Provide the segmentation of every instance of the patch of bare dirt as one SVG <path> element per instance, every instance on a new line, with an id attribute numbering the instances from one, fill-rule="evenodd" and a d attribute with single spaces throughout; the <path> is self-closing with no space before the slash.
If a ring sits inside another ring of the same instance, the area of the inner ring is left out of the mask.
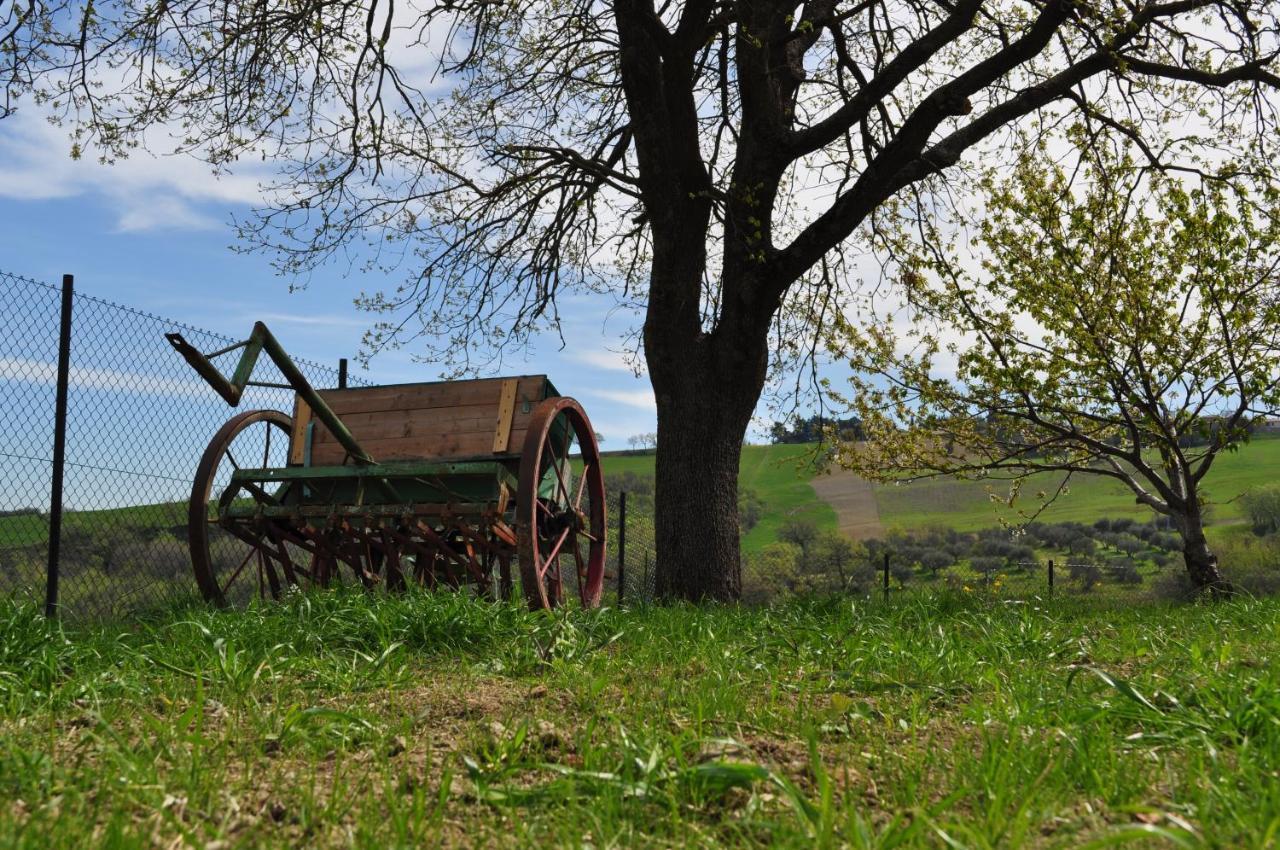
<path id="1" fill-rule="evenodd" d="M 828 473 L 816 476 L 810 482 L 818 497 L 830 504 L 837 514 L 839 532 L 855 540 L 861 540 L 882 537 L 884 532 L 875 498 L 873 484 L 847 470 L 834 470 Z"/>

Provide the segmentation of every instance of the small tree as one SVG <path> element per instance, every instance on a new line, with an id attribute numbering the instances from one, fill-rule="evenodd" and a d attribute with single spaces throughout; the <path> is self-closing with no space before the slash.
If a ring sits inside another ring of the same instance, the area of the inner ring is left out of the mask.
<path id="1" fill-rule="evenodd" d="M 1006 555 L 1006 563 L 1010 568 L 1026 569 L 1030 566 L 1035 566 L 1036 554 L 1034 548 L 1026 545 L 1014 545 Z"/>
<path id="2" fill-rule="evenodd" d="M 1083 557 L 1089 557 L 1095 554 L 1097 548 L 1096 541 L 1092 538 L 1085 534 L 1081 533 L 1069 539 L 1066 546 L 1068 552 L 1073 555 L 1077 555 Z"/>
<path id="3" fill-rule="evenodd" d="M 865 559 L 865 551 L 862 546 L 849 538 L 835 531 L 821 531 L 814 544 L 813 567 L 827 577 L 836 590 L 848 591 L 853 583 L 855 564 Z"/>
<path id="4" fill-rule="evenodd" d="M 1241 500 L 1243 508 L 1250 521 L 1253 531 L 1257 534 L 1262 535 L 1280 531 L 1280 486 L 1272 484 L 1252 489 L 1243 494 Z"/>
<path id="5" fill-rule="evenodd" d="M 929 549 L 923 553 L 920 559 L 920 563 L 922 567 L 929 570 L 932 575 L 936 577 L 939 571 L 947 568 L 953 565 L 955 560 L 949 552 L 939 549 Z"/>
<path id="6" fill-rule="evenodd" d="M 765 510 L 765 503 L 754 489 L 746 487 L 740 487 L 738 493 L 738 511 L 741 533 L 745 534 L 749 532 L 757 525 Z"/>
<path id="7" fill-rule="evenodd" d="M 1132 536 L 1126 535 L 1116 543 L 1115 548 L 1127 556 L 1130 561 L 1134 561 L 1140 553 L 1145 552 L 1147 547 L 1143 542 Z"/>
<path id="8" fill-rule="evenodd" d="M 1078 585 L 1081 592 L 1090 592 L 1102 579 L 1102 572 L 1097 566 L 1090 564 L 1072 564 L 1068 565 L 1070 580 Z"/>
<path id="9" fill-rule="evenodd" d="M 992 556 L 979 556 L 970 559 L 970 565 L 972 570 L 985 578 L 989 579 L 1000 571 L 1004 566 L 1004 559 Z"/>
<path id="10" fill-rule="evenodd" d="M 793 544 L 799 548 L 805 561 L 809 560 L 819 536 L 819 531 L 814 521 L 801 517 L 793 517 L 786 520 L 779 529 L 777 535 L 780 541 Z"/>
<path id="11" fill-rule="evenodd" d="M 657 437 L 656 433 L 643 433 L 630 436 L 628 439 L 628 445 L 634 450 L 639 450 L 646 451 L 656 448 L 657 442 Z"/>
<path id="12" fill-rule="evenodd" d="M 1204 479 L 1218 457 L 1247 440 L 1249 418 L 1280 409 L 1280 243 L 1280 205 L 1275 188 L 1266 182 L 1204 178 L 1185 182 L 1134 167 L 1126 157 L 1097 148 L 1087 159 L 1076 186 L 1061 168 L 1023 158 L 1009 182 L 987 181 L 988 212 L 979 229 L 982 273 L 970 274 L 950 252 L 913 252 L 905 239 L 903 268 L 918 314 L 911 330 L 901 335 L 885 324 L 848 332 L 855 341 L 854 407 L 869 433 L 866 448 L 842 450 L 843 463 L 870 477 L 954 475 L 1011 479 L 1010 503 L 1031 474 L 1056 472 L 1058 485 L 1040 496 L 1045 503 L 1065 492 L 1071 475 L 1105 476 L 1126 485 L 1139 503 L 1173 519 L 1182 539 L 1185 565 L 1194 586 L 1220 593 L 1231 589 L 1206 541 Z M 1216 412 L 1218 424 L 1205 444 L 1187 448 L 1182 437 Z M 936 359 L 945 352 L 955 357 L 955 375 L 940 374 Z"/>

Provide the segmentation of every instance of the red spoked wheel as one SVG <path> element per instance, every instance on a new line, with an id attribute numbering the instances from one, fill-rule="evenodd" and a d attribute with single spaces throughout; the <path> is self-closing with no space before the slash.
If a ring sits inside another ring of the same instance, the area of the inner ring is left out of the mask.
<path id="1" fill-rule="evenodd" d="M 265 522 L 218 523 L 230 506 L 274 505 L 280 503 L 285 485 L 231 485 L 231 473 L 239 468 L 286 466 L 292 421 L 286 414 L 273 410 L 252 410 L 233 417 L 220 428 L 202 456 L 193 483 L 189 506 L 188 541 L 196 580 L 204 599 L 223 607 L 245 604 L 253 598 L 278 598 L 285 587 L 309 581 L 311 571 L 293 562 L 294 548 L 286 539 L 284 530 Z"/>
<path id="2" fill-rule="evenodd" d="M 524 442 L 519 474 L 516 513 L 518 546 L 517 550 L 524 593 L 532 610 L 557 608 L 575 599 L 584 608 L 593 608 L 599 605 L 603 586 L 606 551 L 606 523 L 604 482 L 596 436 L 582 407 L 573 398 L 559 397 L 545 400 L 534 410 Z M 575 483 L 570 450 L 575 441 L 579 449 L 582 467 Z"/>

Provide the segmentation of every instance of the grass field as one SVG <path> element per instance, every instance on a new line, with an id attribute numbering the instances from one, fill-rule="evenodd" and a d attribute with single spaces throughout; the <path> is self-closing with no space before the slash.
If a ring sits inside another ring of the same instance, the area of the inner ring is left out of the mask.
<path id="1" fill-rule="evenodd" d="M 903 528 L 933 524 L 964 530 L 973 530 L 996 525 L 1000 516 L 1016 521 L 1016 510 L 993 503 L 987 489 L 1007 491 L 1007 484 L 940 479 L 901 486 L 881 485 L 876 490 L 882 523 Z M 1243 519 L 1236 497 L 1250 488 L 1275 482 L 1280 472 L 1280 437 L 1257 437 L 1238 452 L 1219 456 L 1206 479 L 1205 489 L 1211 504 L 1210 521 L 1215 524 L 1230 524 Z M 1145 520 L 1152 515 L 1150 510 L 1135 503 L 1133 495 L 1117 482 L 1098 476 L 1077 475 L 1070 481 L 1069 492 L 1044 512 L 1042 519 L 1047 522 L 1076 521 L 1089 522 L 1101 518 L 1132 517 Z M 1035 490 L 1053 492 L 1062 478 L 1056 476 L 1046 476 L 1025 489 L 1015 507 L 1032 512 L 1038 503 L 1034 500 Z"/>
<path id="2" fill-rule="evenodd" d="M 740 467 L 740 486 L 754 490 L 764 501 L 765 509 L 760 521 L 743 539 L 743 552 L 752 553 L 775 541 L 778 528 L 790 517 L 802 516 L 811 520 L 821 528 L 835 529 L 837 516 L 831 506 L 817 498 L 810 483 L 814 473 L 807 459 L 812 452 L 812 446 L 796 445 L 744 446 Z M 650 477 L 654 470 L 654 454 L 620 453 L 604 455 L 605 473 L 614 474 L 628 472 Z"/>
<path id="3" fill-rule="evenodd" d="M 1001 603 L 933 594 L 884 602 L 798 602 L 766 610 L 671 607 L 552 618 L 444 594 L 374 600 L 359 594 L 332 593 L 238 614 L 183 609 L 126 630 L 60 634 L 27 605 L 0 602 L 0 845 L 8 847 L 329 847 L 496 846 L 633 847 L 1272 847 L 1280 831 L 1280 669 L 1271 663 L 1280 633 L 1280 604 L 1274 601 L 1134 609 L 1076 605 L 1073 601 Z"/>
<path id="4" fill-rule="evenodd" d="M 935 525 L 965 531 L 992 527 L 1004 520 L 1018 522 L 1020 510 L 1031 512 L 1038 506 L 1036 491 L 1054 492 L 1061 479 L 1055 475 L 1031 480 L 1012 509 L 993 500 L 991 494 L 1007 492 L 1007 485 L 945 478 L 900 485 L 876 485 L 875 492 L 879 522 L 887 529 L 911 529 Z M 790 516 L 806 516 L 823 529 L 835 529 L 838 520 L 829 505 L 818 499 L 811 485 L 815 471 L 805 461 L 813 446 L 774 445 L 744 447 L 741 485 L 755 489 L 765 501 L 766 513 L 758 526 L 744 538 L 744 551 L 755 552 L 776 538 L 776 530 Z M 1280 437 L 1259 437 L 1236 453 L 1221 455 L 1205 482 L 1211 503 L 1210 520 L 1217 538 L 1238 533 L 1242 513 L 1236 497 L 1250 488 L 1274 482 L 1280 472 Z M 1070 482 L 1069 491 L 1040 515 L 1044 522 L 1090 521 L 1102 518 L 1132 517 L 1144 521 L 1153 516 L 1150 510 L 1135 503 L 1133 496 L 1119 484 L 1104 478 L 1078 475 Z M 605 456 L 606 470 L 652 475 L 653 455 L 618 454 Z"/>
<path id="5" fill-rule="evenodd" d="M 115 527 L 123 525 L 151 528 L 179 529 L 186 526 L 188 506 L 186 502 L 168 502 L 155 504 L 96 510 L 69 510 L 64 515 L 64 530 L 92 534 L 105 527 Z M 34 513 L 13 516 L 0 517 L 0 547 L 18 547 L 44 544 L 48 539 L 48 518 Z"/>

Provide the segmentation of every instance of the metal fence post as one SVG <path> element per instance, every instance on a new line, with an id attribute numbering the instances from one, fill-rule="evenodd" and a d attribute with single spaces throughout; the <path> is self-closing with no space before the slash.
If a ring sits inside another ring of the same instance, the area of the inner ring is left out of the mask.
<path id="1" fill-rule="evenodd" d="M 890 591 L 890 553 L 886 551 L 884 554 L 883 567 L 883 587 L 885 598 L 888 599 Z"/>
<path id="2" fill-rule="evenodd" d="M 642 598 L 645 602 L 649 601 L 648 596 L 650 588 L 650 554 L 648 548 L 646 548 L 644 562 L 644 574 L 642 592 Z"/>
<path id="3" fill-rule="evenodd" d="M 57 614 L 60 544 L 63 509 L 63 495 L 67 406 L 74 283 L 73 275 L 63 275 L 55 411 L 54 437 L 50 495 L 50 511 L 45 616 L 53 619 Z"/>
<path id="4" fill-rule="evenodd" d="M 340 358 L 338 370 L 338 389 L 346 389 L 348 385 L 348 358 Z"/>
<path id="5" fill-rule="evenodd" d="M 626 498 L 627 494 L 624 489 L 620 492 L 619 505 L 619 531 L 618 554 L 618 582 L 617 597 L 619 606 L 623 603 L 625 590 L 625 559 L 626 527 Z"/>
<path id="6" fill-rule="evenodd" d="M 1048 587 L 1051 594 L 1054 587 L 1054 562 L 1051 558 L 1048 562 L 1048 568 L 1047 572 L 1048 576 Z"/>

